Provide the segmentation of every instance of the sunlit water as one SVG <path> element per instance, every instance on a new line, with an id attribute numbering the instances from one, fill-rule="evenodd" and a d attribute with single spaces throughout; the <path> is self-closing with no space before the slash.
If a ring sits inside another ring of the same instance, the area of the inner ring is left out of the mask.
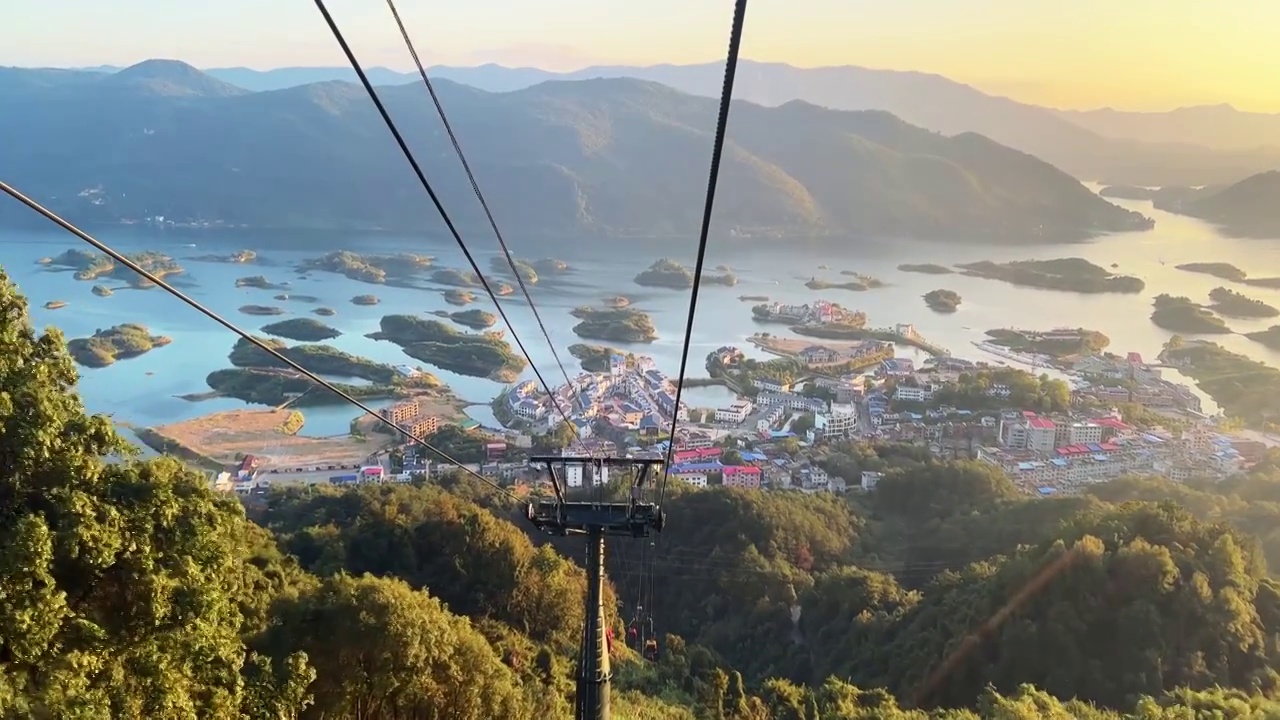
<path id="1" fill-rule="evenodd" d="M 741 278 L 737 287 L 705 286 L 698 302 L 688 375 L 702 377 L 704 355 L 720 345 L 735 344 L 760 357 L 744 340 L 760 330 L 785 333 L 783 326 L 756 324 L 740 295 L 764 295 L 787 302 L 804 302 L 820 296 L 866 312 L 872 326 L 911 322 L 927 337 L 961 356 L 983 357 L 970 343 L 995 327 L 1048 328 L 1065 325 L 1094 328 L 1110 336 L 1115 352 L 1137 351 L 1152 359 L 1171 334 L 1150 323 L 1151 298 L 1164 291 L 1206 301 L 1208 292 L 1226 281 L 1174 269 L 1175 264 L 1196 261 L 1230 261 L 1256 277 L 1280 276 L 1280 242 L 1227 238 L 1201 221 L 1154 210 L 1149 202 L 1117 201 L 1121 205 L 1152 215 L 1157 221 L 1154 231 L 1111 235 L 1086 243 L 1015 248 L 940 242 L 837 243 L 717 241 L 708 249 L 707 266 L 730 265 Z M 322 304 L 337 309 L 338 316 L 319 319 L 344 332 L 332 345 L 383 362 L 416 364 L 392 344 L 366 339 L 383 314 L 457 310 L 443 301 L 441 290 L 368 285 L 327 272 L 299 279 L 290 266 L 338 247 L 366 253 L 417 252 L 436 256 L 440 267 L 466 266 L 453 241 L 382 235 L 307 235 L 213 231 L 159 231 L 141 228 L 99 228 L 98 237 L 123 251 L 162 250 L 180 259 L 188 272 L 177 281 L 185 292 L 250 331 L 286 317 L 315 317 L 309 310 Z M 36 323 L 57 325 L 70 338 L 123 322 L 138 322 L 174 339 L 171 345 L 103 369 L 82 369 L 81 393 L 91 410 L 115 413 L 116 419 L 139 425 L 159 424 L 242 405 L 228 398 L 193 403 L 175 396 L 206 390 L 204 375 L 225 366 L 235 336 L 161 291 L 121 289 L 106 299 L 91 294 L 92 284 L 35 263 L 77 245 L 75 239 L 58 232 L 5 231 L 0 236 L 0 262 L 30 300 Z M 654 356 L 665 372 L 677 372 L 690 293 L 641 287 L 632 282 L 636 273 L 661 256 L 692 264 L 695 239 L 669 240 L 527 242 L 508 229 L 512 250 L 521 257 L 559 257 L 573 265 L 573 273 L 531 286 L 535 303 L 570 374 L 578 367 L 565 348 L 576 341 L 570 309 L 621 293 L 653 317 L 660 339 L 626 348 Z M 934 276 L 897 271 L 899 263 L 994 261 L 1077 256 L 1146 280 L 1147 289 L 1139 295 L 1089 295 L 1015 287 L 1005 283 L 956 275 Z M 534 360 L 550 382 L 563 380 L 525 302 L 510 297 L 502 303 Z M 493 421 L 486 403 L 501 390 L 499 383 L 433 370 L 462 397 L 479 405 L 469 411 L 478 421 Z M 883 279 L 889 286 L 866 292 L 807 290 L 802 284 L 812 276 L 841 280 L 840 270 L 853 270 Z M 345 407 L 307 409 L 306 435 L 344 433 L 352 413 Z M 234 287 L 236 277 L 259 274 L 292 285 L 288 292 L 317 296 L 320 303 L 273 300 L 278 291 Z M 1280 354 L 1238 335 L 1212 337 L 1229 348 L 1280 368 Z M 955 290 L 964 297 L 958 313 L 943 315 L 927 310 L 920 296 L 937 287 Z M 254 248 L 270 265 L 236 265 L 193 261 L 190 256 L 226 253 L 239 248 Z M 729 396 L 722 387 L 686 390 L 691 405 L 719 405 Z M 243 315 L 236 309 L 245 304 L 280 305 L 289 315 L 265 317 Z M 485 270 L 494 252 L 492 237 L 474 233 L 471 242 Z M 1246 294 L 1280 307 L 1280 290 L 1240 286 Z M 1277 321 L 1227 319 L 1238 333 L 1261 329 Z M 370 292 L 382 300 L 378 306 L 355 306 L 349 299 Z M 64 309 L 44 310 L 48 300 L 68 301 Z"/>

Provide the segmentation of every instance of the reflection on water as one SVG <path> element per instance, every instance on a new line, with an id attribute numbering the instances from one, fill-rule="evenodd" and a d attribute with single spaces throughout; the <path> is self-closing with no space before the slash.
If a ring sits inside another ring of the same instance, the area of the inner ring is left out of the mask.
<path id="1" fill-rule="evenodd" d="M 741 279 L 737 287 L 705 286 L 691 341 L 689 376 L 704 376 L 703 357 L 721 345 L 736 344 L 754 358 L 771 357 L 744 342 L 757 331 L 785 334 L 783 326 L 756 324 L 740 295 L 764 295 L 784 302 L 806 302 L 820 296 L 866 312 L 873 326 L 912 322 L 924 336 L 961 356 L 979 357 L 972 345 L 987 329 L 1011 326 L 1044 329 L 1065 325 L 1098 329 L 1112 338 L 1111 351 L 1136 351 L 1153 360 L 1171 334 L 1149 322 L 1151 298 L 1163 291 L 1202 300 L 1224 280 L 1174 269 L 1177 263 L 1208 260 L 1234 263 L 1256 276 L 1280 276 L 1280 242 L 1225 238 L 1201 221 L 1154 210 L 1148 201 L 1115 201 L 1156 218 L 1154 232 L 1113 234 L 1087 243 L 1018 248 L 901 241 L 843 245 L 827 242 L 718 239 L 708 249 L 707 266 L 732 265 Z M 384 314 L 456 310 L 443 301 L 442 290 L 370 285 L 320 271 L 299 279 L 290 265 L 340 246 L 364 253 L 419 252 L 436 255 L 438 267 L 464 267 L 460 252 L 450 242 L 398 236 L 198 231 L 165 231 L 120 227 L 99 231 L 100 238 L 124 251 L 163 250 L 177 256 L 189 272 L 182 280 L 191 295 L 250 331 L 282 318 L 241 315 L 237 308 L 247 304 L 281 305 L 293 317 L 316 317 L 309 311 L 324 304 L 339 314 L 321 319 L 344 333 L 330 343 L 342 350 L 383 362 L 417 364 L 393 344 L 367 338 Z M 90 409 L 115 412 L 120 420 L 146 426 L 242 406 L 230 398 L 191 403 L 176 396 L 206 390 L 204 376 L 225 366 L 235 336 L 160 291 L 121 289 L 107 299 L 91 295 L 92 283 L 75 281 L 70 273 L 49 271 L 34 262 L 76 245 L 74 239 L 59 233 L 8 231 L 4 243 L 4 268 L 30 298 L 35 323 L 56 325 L 73 338 L 122 322 L 138 322 L 174 339 L 170 345 L 103 369 L 82 369 L 81 391 Z M 623 350 L 652 355 L 667 374 L 677 374 L 689 292 L 639 287 L 632 282 L 635 274 L 661 256 L 692 264 L 694 242 L 651 239 L 630 243 L 627 255 L 617 251 L 622 241 L 588 243 L 567 239 L 538 244 L 512 242 L 519 256 L 564 258 L 575 270 L 570 276 L 545 279 L 530 289 L 558 349 L 577 342 L 569 310 L 619 293 L 628 296 L 635 308 L 651 313 L 660 337 L 653 343 L 620 345 Z M 956 275 L 931 276 L 897 271 L 899 263 L 994 261 L 1075 256 L 1143 278 L 1148 286 L 1142 294 L 1085 295 L 1016 287 L 1004 283 Z M 511 296 L 501 302 L 548 382 L 564 381 L 524 302 Z M 469 402 L 482 404 L 467 411 L 477 421 L 493 423 L 487 403 L 504 388 L 501 384 L 427 367 Z M 844 269 L 884 279 L 888 286 L 872 291 L 809 291 L 798 278 L 823 277 L 836 280 Z M 307 436 L 346 432 L 352 411 L 340 407 L 305 408 Z M 319 297 L 318 303 L 273 300 L 278 291 L 235 287 L 235 278 L 258 273 L 275 282 L 291 281 L 291 292 Z M 1272 366 L 1280 366 L 1280 355 L 1237 334 L 1211 339 Z M 942 315 L 927 309 L 920 296 L 937 287 L 955 290 L 964 298 L 958 313 Z M 236 265 L 187 260 L 192 255 L 224 254 L 239 248 L 258 249 L 266 264 Z M 718 406 L 730 399 L 727 389 L 687 388 L 684 396 L 694 406 Z M 1247 295 L 1280 306 L 1280 289 L 1246 288 Z M 1266 328 L 1270 320 L 1230 320 L 1238 333 Z M 356 306 L 349 299 L 370 292 L 382 299 L 378 306 Z M 41 307 L 46 300 L 67 300 L 68 308 L 52 312 Z M 570 375 L 578 371 L 576 361 L 560 350 Z M 490 256 L 476 247 L 479 262 L 486 268 Z M 314 251 L 289 250 L 312 243 Z"/>

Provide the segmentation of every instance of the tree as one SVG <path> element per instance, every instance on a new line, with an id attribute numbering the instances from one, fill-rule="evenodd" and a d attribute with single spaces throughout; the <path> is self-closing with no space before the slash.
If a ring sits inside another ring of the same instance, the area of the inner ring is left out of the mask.
<path id="1" fill-rule="evenodd" d="M 203 478 L 169 457 L 142 462 L 103 416 L 88 416 L 73 388 L 78 377 L 56 329 L 38 336 L 28 322 L 26 302 L 0 270 L 0 500 L 0 716 L 155 718 L 233 717 L 253 703 L 241 673 L 247 654 L 240 635 L 244 622 L 238 591 L 247 554 L 241 541 L 245 520 L 239 504 L 214 497 Z M 303 657 L 283 654 L 278 686 L 287 689 L 273 710 L 287 717 L 304 707 L 307 672 Z M 250 668 L 249 688 L 264 665 L 255 659 Z M 122 455 L 125 461 L 108 465 L 105 456 Z"/>
<path id="2" fill-rule="evenodd" d="M 730 449 L 724 451 L 721 455 L 721 464 L 734 466 L 744 464 L 744 460 L 741 452 L 735 449 Z"/>

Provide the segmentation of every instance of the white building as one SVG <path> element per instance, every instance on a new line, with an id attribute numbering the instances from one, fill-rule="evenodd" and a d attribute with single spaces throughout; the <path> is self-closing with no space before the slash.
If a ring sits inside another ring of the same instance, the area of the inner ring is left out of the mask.
<path id="1" fill-rule="evenodd" d="M 727 408 L 723 408 L 715 410 L 715 421 L 719 423 L 727 423 L 736 424 L 744 422 L 751 413 L 753 409 L 752 403 L 747 400 L 738 400 Z"/>
<path id="2" fill-rule="evenodd" d="M 814 430 L 825 438 L 846 438 L 853 434 L 857 428 L 858 415 L 857 406 L 850 404 L 831 403 L 829 412 L 815 413 L 814 420 Z"/>

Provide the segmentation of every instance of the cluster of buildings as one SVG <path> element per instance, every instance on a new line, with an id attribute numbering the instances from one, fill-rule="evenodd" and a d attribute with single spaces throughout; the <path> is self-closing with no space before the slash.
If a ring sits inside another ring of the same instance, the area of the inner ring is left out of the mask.
<path id="1" fill-rule="evenodd" d="M 602 426 L 620 436 L 637 430 L 642 434 L 657 434 L 674 419 L 688 420 L 687 406 L 682 401 L 677 409 L 675 398 L 675 383 L 657 368 L 651 357 L 635 357 L 630 363 L 623 355 L 612 355 L 609 360 L 609 371 L 600 373 L 582 373 L 568 383 L 557 387 L 549 397 L 535 381 L 526 381 L 509 390 L 502 400 L 511 416 L 525 422 L 535 432 L 546 431 L 567 416 L 577 429 L 579 438 L 589 438 L 597 428 Z"/>
<path id="2" fill-rule="evenodd" d="M 424 438 L 433 434 L 440 429 L 440 418 L 434 415 L 424 414 L 419 402 L 414 398 L 379 410 L 379 415 L 415 437 Z"/>
<path id="3" fill-rule="evenodd" d="M 1129 353 L 1125 358 L 1097 356 L 1086 357 L 1073 366 L 1073 370 L 1081 379 L 1075 391 L 1079 394 L 1092 397 L 1104 402 L 1134 403 L 1153 408 L 1169 408 L 1197 415 L 1203 415 L 1201 400 L 1186 386 L 1163 379 L 1159 368 L 1144 362 L 1139 353 Z"/>

